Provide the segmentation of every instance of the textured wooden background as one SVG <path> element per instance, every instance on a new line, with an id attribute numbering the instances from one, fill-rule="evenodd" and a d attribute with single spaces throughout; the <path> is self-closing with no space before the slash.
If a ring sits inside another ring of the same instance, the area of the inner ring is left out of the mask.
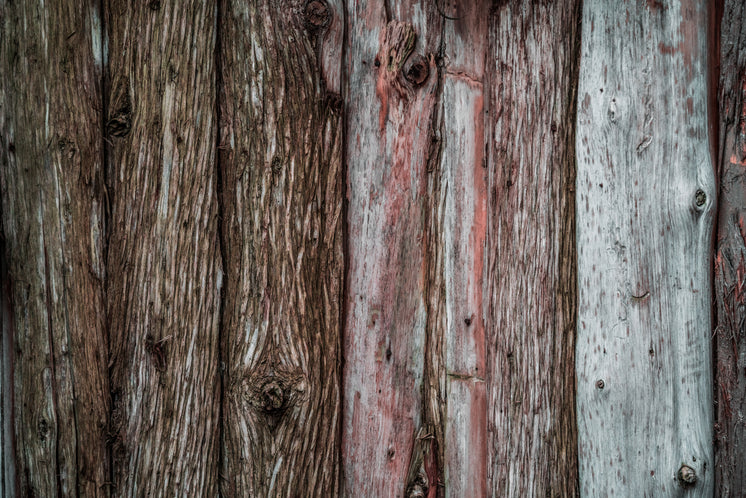
<path id="1" fill-rule="evenodd" d="M 741 496 L 746 486 L 746 288 L 746 10 L 741 0 L 553 0 L 366 0 L 177 0 L 121 1 L 5 0 L 0 2 L 0 305 L 2 320 L 0 403 L 0 496 L 407 496 Z"/>

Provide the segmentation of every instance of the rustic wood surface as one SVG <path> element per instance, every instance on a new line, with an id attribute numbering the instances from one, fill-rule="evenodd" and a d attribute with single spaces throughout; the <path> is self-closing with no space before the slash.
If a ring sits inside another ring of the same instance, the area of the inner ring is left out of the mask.
<path id="1" fill-rule="evenodd" d="M 716 303 L 716 325 L 715 329 L 716 459 L 715 464 L 716 496 L 729 497 L 741 496 L 746 488 L 746 400 L 746 332 L 743 327 L 746 316 L 746 210 L 746 179 L 744 175 L 746 158 L 746 4 L 736 0 L 725 0 L 723 7 L 720 42 L 719 121 L 718 163 L 719 199 L 717 238 L 715 252 L 714 283 Z"/>
<path id="2" fill-rule="evenodd" d="M 400 496 L 414 492 L 433 497 L 428 488 L 436 491 L 442 468 L 437 447 L 442 446 L 441 401 L 428 406 L 422 400 L 426 349 L 441 339 L 444 318 L 429 316 L 428 282 L 429 254 L 423 243 L 426 237 L 429 170 L 436 169 L 439 145 L 434 134 L 440 80 L 435 58 L 439 47 L 439 19 L 433 5 L 426 9 L 414 2 L 367 2 L 347 1 L 347 50 L 344 62 L 347 123 L 347 183 L 349 243 L 346 320 L 342 448 L 345 496 Z M 427 374 L 426 393 L 442 397 L 442 366 Z M 412 73 L 414 83 L 407 78 L 407 60 L 416 58 L 418 66 Z M 440 328 L 438 334 L 427 333 Z"/>
<path id="3" fill-rule="evenodd" d="M 186 0 L 169 2 L 112 1 L 107 5 L 106 22 L 109 32 L 107 139 L 109 143 L 107 181 L 111 203 L 107 289 L 111 353 L 113 494 L 117 496 L 216 496 L 218 489 L 220 406 L 219 357 L 219 325 L 222 273 L 219 247 L 216 155 L 217 135 L 215 75 L 216 3 Z"/>
<path id="4" fill-rule="evenodd" d="M 740 496 L 746 484 L 745 353 L 746 207 L 746 8 L 739 0 L 505 1 L 211 0 L 69 2 L 18 0 L 0 3 L 0 496 L 559 496 Z"/>
<path id="5" fill-rule="evenodd" d="M 678 496 L 687 488 L 689 496 L 712 496 L 714 479 L 711 346 L 711 243 L 716 190 L 708 137 L 707 80 L 707 11 L 705 3 L 675 0 L 660 2 L 585 2 L 583 9 L 581 62 L 578 91 L 577 176 L 578 283 L 577 396 L 579 435 L 580 492 L 585 496 L 604 496 L 621 492 L 630 496 Z"/>
<path id="6" fill-rule="evenodd" d="M 223 460 L 221 472 L 222 496 L 338 496 L 340 481 L 340 350 L 344 268 L 342 136 L 340 85 L 342 6 L 311 1 L 279 4 L 269 0 L 257 2 L 221 1 L 220 63 L 220 153 L 222 240 L 225 268 L 222 357 L 226 365 L 223 408 Z"/>
<path id="7" fill-rule="evenodd" d="M 101 72 L 102 66 L 100 2 L 2 2 L 0 8 L 0 182 L 5 274 L 2 281 L 3 307 L 3 496 L 103 496 L 107 494 L 108 466 L 106 439 L 108 408 L 107 338 L 105 334 L 104 271 L 104 205 Z"/>
<path id="8" fill-rule="evenodd" d="M 572 0 L 542 3 L 527 1 L 509 2 L 495 9 L 490 25 L 489 98 L 488 131 L 490 204 L 489 209 L 486 301 L 488 365 L 487 375 L 489 419 L 490 480 L 492 496 L 573 496 L 577 494 L 577 434 L 575 412 L 576 249 L 575 244 L 575 114 L 580 35 L 580 1 Z"/>

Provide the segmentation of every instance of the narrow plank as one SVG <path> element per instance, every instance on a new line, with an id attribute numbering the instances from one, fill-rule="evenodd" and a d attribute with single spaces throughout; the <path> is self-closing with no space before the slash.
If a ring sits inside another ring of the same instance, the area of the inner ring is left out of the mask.
<path id="1" fill-rule="evenodd" d="M 710 257 L 715 196 L 715 180 L 708 139 L 707 48 L 707 2 L 669 0 L 657 2 L 585 2 L 583 8 L 577 144 L 578 165 L 577 188 L 578 272 L 577 403 L 579 430 L 580 489 L 583 495 L 678 496 L 687 488 L 689 496 L 712 496 L 714 479 L 712 394 Z"/>
<path id="2" fill-rule="evenodd" d="M 0 8 L 3 35 L 0 39 L 0 72 L 3 76 L 0 97 L 0 189 L 2 193 L 2 225 L 7 273 L 3 283 L 3 352 L 6 371 L 3 376 L 4 409 L 14 422 L 9 435 L 10 420 L 4 419 L 4 492 L 9 496 L 107 495 L 108 461 L 105 434 L 108 409 L 107 361 L 103 284 L 103 201 L 104 197 L 101 124 L 101 99 L 102 59 L 99 2 L 85 2 L 75 5 L 60 1 L 34 2 L 4 2 Z"/>
<path id="3" fill-rule="evenodd" d="M 433 217 L 442 219 L 443 266 L 441 270 L 444 291 L 445 327 L 444 333 L 446 382 L 445 397 L 446 410 L 444 444 L 444 491 L 447 496 L 487 496 L 487 407 L 485 345 L 485 325 L 483 304 L 485 247 L 487 226 L 487 176 L 485 151 L 484 114 L 485 61 L 488 56 L 488 35 L 490 2 L 475 1 L 462 4 L 443 2 L 444 25 L 441 46 L 443 60 L 440 102 L 442 152 L 439 169 L 430 176 L 440 175 L 440 190 L 432 193 L 429 209 L 436 213 Z"/>
<path id="4" fill-rule="evenodd" d="M 429 170 L 438 170 L 439 151 L 436 110 L 439 100 L 439 80 L 435 57 L 438 53 L 442 18 L 434 3 L 422 5 L 417 2 L 346 2 L 347 48 L 343 68 L 345 75 L 348 224 L 349 229 L 346 313 L 342 452 L 345 496 L 435 496 L 442 473 L 443 424 L 444 370 L 443 354 L 444 314 L 438 315 L 443 301 L 441 271 L 433 269 L 440 244 L 439 222 L 425 206 L 431 200 Z"/>
<path id="5" fill-rule="evenodd" d="M 490 495 L 497 496 L 577 496 L 577 443 L 574 364 L 576 313 L 575 184 L 575 102 L 580 40 L 578 0 L 565 0 L 548 3 L 525 0 L 497 5 L 490 16 L 489 107 L 487 118 L 489 165 L 489 195 L 485 311 L 487 317 L 489 458 Z"/>
<path id="6" fill-rule="evenodd" d="M 339 93 L 343 19 L 341 2 L 314 1 L 283 3 L 266 0 L 250 2 L 227 0 L 220 2 L 220 107 L 221 237 L 226 270 L 222 354 L 226 367 L 224 382 L 221 496 L 339 496 L 340 479 L 340 351 L 344 269 L 343 236 L 342 102 Z"/>
<path id="7" fill-rule="evenodd" d="M 215 73 L 216 3 L 199 1 L 137 2 L 113 0 L 106 5 L 109 46 L 107 139 L 109 143 L 108 185 L 111 205 L 107 292 L 111 339 L 112 439 L 114 494 L 118 496 L 215 496 L 218 492 L 220 383 L 218 367 L 220 295 L 222 272 L 219 247 L 216 160 L 217 139 Z"/>
<path id="8" fill-rule="evenodd" d="M 718 158 L 719 200 L 714 284 L 716 305 L 715 342 L 716 443 L 715 466 L 716 496 L 729 497 L 741 496 L 746 486 L 746 428 L 743 419 L 746 408 L 746 338 L 743 325 L 746 314 L 746 295 L 744 291 L 746 280 L 746 181 L 743 174 L 746 163 L 746 28 L 746 4 L 740 1 L 726 0 L 724 4 L 720 35 L 719 125 Z"/>

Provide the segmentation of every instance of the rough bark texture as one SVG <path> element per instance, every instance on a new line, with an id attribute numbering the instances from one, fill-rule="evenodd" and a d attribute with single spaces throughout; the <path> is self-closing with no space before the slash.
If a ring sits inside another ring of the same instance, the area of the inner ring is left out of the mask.
<path id="1" fill-rule="evenodd" d="M 577 202 L 579 303 L 577 349 L 580 487 L 582 495 L 603 496 L 620 493 L 632 496 L 712 496 L 713 489 L 711 325 L 710 265 L 715 184 L 708 137 L 707 86 L 707 10 L 704 2 L 670 0 L 643 3 L 610 1 L 584 2 L 583 11 L 577 142 L 578 167 Z"/>
<path id="2" fill-rule="evenodd" d="M 346 495 L 411 496 L 480 496 L 486 491 L 486 395 L 484 381 L 484 326 L 481 302 L 486 200 L 483 123 L 483 76 L 487 34 L 486 3 L 464 5 L 408 2 L 358 4 L 348 1 L 348 51 L 345 61 L 348 122 L 349 273 L 345 349 L 343 454 Z"/>
<path id="3" fill-rule="evenodd" d="M 343 298 L 343 235 L 342 102 L 338 93 L 341 52 L 341 6 L 320 1 L 279 3 L 267 0 L 250 3 L 226 0 L 221 3 L 220 61 L 222 82 L 220 98 L 220 164 L 222 192 L 222 236 L 226 272 L 225 305 L 223 316 L 223 360 L 226 364 L 223 410 L 224 437 L 221 491 L 224 496 L 335 496 L 339 494 L 340 370 L 341 313 Z"/>
<path id="4" fill-rule="evenodd" d="M 101 22 L 98 2 L 71 3 L 62 1 L 34 2 L 3 2 L 0 6 L 0 67 L 0 183 L 4 245 L 3 304 L 3 398 L 4 452 L 3 490 L 4 496 L 98 496 L 107 494 L 108 466 L 105 436 L 108 407 L 108 384 L 105 330 L 103 238 L 104 201 L 101 122 Z M 15 427 L 9 427 L 11 416 Z"/>
<path id="5" fill-rule="evenodd" d="M 496 7 L 491 18 L 490 35 L 488 141 L 490 194 L 486 300 L 488 332 L 489 468 L 492 496 L 573 496 L 577 494 L 577 435 L 575 409 L 576 252 L 575 247 L 575 131 L 576 89 L 580 40 L 580 1 L 566 0 L 547 3 L 525 0 Z"/>
<path id="6" fill-rule="evenodd" d="M 716 443 L 716 495 L 724 497 L 741 496 L 746 487 L 746 362 L 746 179 L 743 174 L 746 163 L 746 4 L 737 0 L 725 0 L 722 19 L 720 53 L 719 126 L 720 136 L 718 156 L 719 196 L 718 226 L 715 265 L 716 329 L 715 343 Z"/>
<path id="7" fill-rule="evenodd" d="M 111 209 L 107 291 L 111 344 L 112 420 L 114 492 L 118 496 L 216 496 L 218 488 L 220 402 L 218 329 L 222 275 L 218 231 L 217 179 L 215 157 L 217 138 L 215 76 L 215 3 L 198 1 L 141 2 L 111 1 L 107 11 L 110 51 L 108 73 L 110 94 L 106 130 L 110 144 L 108 181 Z"/>

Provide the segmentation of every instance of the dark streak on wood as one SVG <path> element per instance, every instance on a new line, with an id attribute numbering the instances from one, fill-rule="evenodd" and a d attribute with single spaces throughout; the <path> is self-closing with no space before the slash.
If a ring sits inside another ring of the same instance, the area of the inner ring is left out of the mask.
<path id="1" fill-rule="evenodd" d="M 716 411 L 715 440 L 716 444 L 715 463 L 716 496 L 739 497 L 746 488 L 746 425 L 743 419 L 746 408 L 746 179 L 743 172 L 746 165 L 746 29 L 746 4 L 738 0 L 725 0 L 720 32 L 719 115 L 710 122 L 719 131 L 718 146 L 719 209 L 714 268 L 714 282 L 716 313 L 716 322 L 714 338 L 715 360 L 715 389 Z M 717 68 L 711 68 L 717 76 Z"/>

